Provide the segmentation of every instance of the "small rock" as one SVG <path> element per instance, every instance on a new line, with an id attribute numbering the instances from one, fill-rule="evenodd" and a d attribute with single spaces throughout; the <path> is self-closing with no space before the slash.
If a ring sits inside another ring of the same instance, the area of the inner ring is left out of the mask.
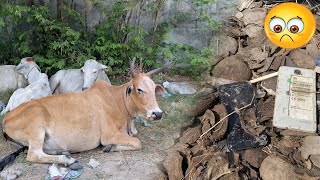
<path id="1" fill-rule="evenodd" d="M 205 113 L 205 114 L 200 117 L 199 118 L 202 124 L 202 133 L 206 132 L 211 126 L 212 124 L 212 120 L 213 122 L 213 126 L 215 123 L 215 116 L 213 112 L 211 110 L 207 109 Z"/>
<path id="2" fill-rule="evenodd" d="M 168 154 L 174 153 L 174 152 L 178 151 L 179 152 L 183 155 L 187 155 L 187 153 L 189 145 L 188 144 L 177 142 L 179 143 L 177 143 L 168 150 Z"/>
<path id="3" fill-rule="evenodd" d="M 17 178 L 17 175 L 15 174 L 9 174 L 4 178 L 7 180 L 13 180 Z"/>
<path id="4" fill-rule="evenodd" d="M 320 155 L 316 155 L 312 154 L 311 156 L 310 154 L 310 159 L 314 166 L 318 167 L 319 169 L 320 167 Z"/>
<path id="5" fill-rule="evenodd" d="M 172 82 L 170 83 L 166 81 L 166 82 L 163 83 L 163 85 L 170 93 L 175 94 L 193 94 L 197 92 L 189 83 L 185 82 Z"/>
<path id="6" fill-rule="evenodd" d="M 214 155 L 213 158 L 210 159 L 207 165 L 207 167 L 204 171 L 204 174 L 203 179 L 218 179 L 222 176 L 231 172 L 228 166 L 228 161 L 221 155 Z"/>
<path id="7" fill-rule="evenodd" d="M 250 6 L 251 3 L 252 5 L 253 1 L 254 0 L 238 0 L 237 3 L 237 9 L 240 11 L 242 11 Z"/>
<path id="8" fill-rule="evenodd" d="M 267 38 L 265 42 L 264 41 L 264 45 L 267 46 L 265 47 L 270 49 L 270 54 L 274 54 L 277 49 L 278 48 L 280 48 L 278 46 L 273 43 Z"/>
<path id="9" fill-rule="evenodd" d="M 91 158 L 88 164 L 90 167 L 95 168 L 99 166 L 101 164 L 99 162 L 92 158 Z"/>
<path id="10" fill-rule="evenodd" d="M 276 92 L 277 86 L 277 77 L 272 77 L 274 78 L 270 78 L 266 80 L 262 81 L 261 85 L 262 85 L 263 88 L 269 89 L 275 92 Z M 271 73 L 273 72 L 269 72 L 263 75 L 266 75 L 270 73 Z"/>
<path id="11" fill-rule="evenodd" d="M 312 166 L 312 167 L 308 172 L 307 170 L 307 175 L 311 176 L 312 177 L 317 177 L 313 179 L 315 180 L 319 180 L 320 174 L 320 168 L 316 167 L 317 166 Z M 310 179 L 304 178 L 302 179 L 307 180 L 308 180 Z"/>
<path id="12" fill-rule="evenodd" d="M 12 166 L 7 169 L 3 170 L 0 174 L 0 176 L 6 180 L 12 180 L 18 178 L 20 175 L 21 177 L 22 172 L 18 169 L 16 168 L 12 168 Z"/>
<path id="13" fill-rule="evenodd" d="M 255 8 L 259 8 L 262 7 L 263 3 L 262 1 L 257 1 L 259 2 L 252 2 L 254 3 L 250 4 L 249 9 Z"/>
<path id="14" fill-rule="evenodd" d="M 178 152 L 173 152 L 175 153 L 171 153 L 167 159 L 165 160 L 164 165 L 168 173 L 169 179 L 175 180 L 179 180 L 183 179 L 182 164 L 182 159 L 183 159 Z"/>
<path id="15" fill-rule="evenodd" d="M 247 25 L 244 29 L 243 27 L 243 30 L 248 37 L 253 38 L 258 36 L 259 35 L 258 31 L 259 32 L 263 31 L 263 28 L 259 26 L 251 24 Z M 259 37 L 260 39 L 262 38 L 260 37 Z"/>
<path id="16" fill-rule="evenodd" d="M 201 126 L 196 126 L 198 127 L 189 128 L 185 131 L 184 132 L 180 139 L 180 143 L 186 144 L 190 144 L 194 143 L 198 138 L 199 140 L 199 138 L 201 134 Z"/>
<path id="17" fill-rule="evenodd" d="M 294 180 L 298 180 L 300 179 L 299 175 L 294 172 L 295 167 L 291 164 L 290 164 L 279 157 L 275 155 L 269 155 L 262 163 L 260 169 L 260 176 L 264 179 L 269 180 L 267 179 L 278 180 L 282 180 L 287 179 Z"/>
<path id="18" fill-rule="evenodd" d="M 310 160 L 307 160 L 305 163 L 308 170 L 310 170 L 312 168 L 312 164 Z"/>
<path id="19" fill-rule="evenodd" d="M 314 59 L 315 59 L 320 55 L 320 51 L 317 46 L 316 44 L 309 44 L 306 46 L 306 50 L 310 56 Z"/>
<path id="20" fill-rule="evenodd" d="M 256 8 L 254 9 L 247 9 L 243 11 L 243 21 L 245 25 L 252 24 L 259 25 L 257 26 L 263 27 L 264 22 L 266 15 L 266 9 L 262 8 Z"/>
<path id="21" fill-rule="evenodd" d="M 229 36 L 224 35 L 220 35 L 212 39 L 210 47 L 214 50 L 212 51 L 216 52 L 216 56 L 213 57 L 215 58 L 211 60 L 210 64 L 214 65 L 218 63 L 221 59 L 228 57 L 228 56 L 236 54 L 236 53 L 238 50 L 238 43 L 236 39 Z"/>
<path id="22" fill-rule="evenodd" d="M 239 20 L 241 20 L 243 17 L 243 13 L 239 11 L 235 14 L 235 17 Z"/>
<path id="23" fill-rule="evenodd" d="M 289 55 L 290 58 L 294 63 L 297 67 L 302 68 L 310 69 L 314 69 L 316 64 L 316 59 L 309 55 L 307 51 L 302 49 L 295 49 L 291 51 Z"/>
<path id="24" fill-rule="evenodd" d="M 245 151 L 245 160 L 251 165 L 256 168 L 260 168 L 261 165 L 263 161 L 267 156 L 268 158 L 268 155 L 264 152 L 260 149 L 262 148 L 257 148 L 259 149 L 249 149 Z"/>
<path id="25" fill-rule="evenodd" d="M 234 55 L 224 59 L 215 66 L 214 67 L 212 71 L 212 74 L 214 77 L 226 79 L 237 81 L 246 81 L 250 80 L 251 76 L 251 71 L 244 61 L 243 62 L 239 56 L 235 55 Z"/>
<path id="26" fill-rule="evenodd" d="M 301 152 L 302 158 L 306 159 L 304 160 L 308 159 L 309 155 L 313 154 L 318 155 L 320 155 L 320 136 L 307 136 L 303 141 L 303 143 L 301 147 L 299 149 Z"/>
<path id="27" fill-rule="evenodd" d="M 290 57 L 286 56 L 285 57 L 285 66 L 292 67 L 297 67 L 291 59 Z"/>
<path id="28" fill-rule="evenodd" d="M 227 174 L 223 176 L 220 178 L 218 179 L 221 180 L 240 180 L 240 178 L 238 174 L 238 172 L 234 172 Z"/>
<path id="29" fill-rule="evenodd" d="M 249 57 L 250 59 L 259 63 L 266 59 L 268 56 L 268 52 L 264 51 L 259 47 L 255 47 L 257 48 L 253 48 L 250 52 L 250 56 Z"/>

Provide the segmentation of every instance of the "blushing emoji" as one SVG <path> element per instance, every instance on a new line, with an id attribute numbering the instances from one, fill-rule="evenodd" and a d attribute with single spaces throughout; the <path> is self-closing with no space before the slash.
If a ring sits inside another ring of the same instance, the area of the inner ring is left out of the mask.
<path id="1" fill-rule="evenodd" d="M 308 43 L 314 34 L 316 30 L 316 23 L 315 19 L 313 15 L 305 6 L 295 3 L 282 3 L 272 8 L 267 15 L 264 22 L 264 28 L 266 35 L 270 40 L 272 42 L 280 47 L 285 48 L 297 48 L 302 46 Z"/>

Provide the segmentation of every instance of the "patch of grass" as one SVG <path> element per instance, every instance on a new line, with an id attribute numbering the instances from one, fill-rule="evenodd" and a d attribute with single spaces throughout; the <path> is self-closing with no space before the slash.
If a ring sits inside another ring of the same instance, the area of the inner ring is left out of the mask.
<path id="1" fill-rule="evenodd" d="M 187 126 L 191 124 L 192 117 L 188 116 L 188 111 L 194 103 L 194 95 L 185 95 L 175 94 L 169 97 L 164 97 L 158 96 L 157 99 L 159 106 L 165 113 L 164 117 L 158 121 L 151 122 L 151 128 L 145 127 L 140 123 L 136 123 L 139 133 L 142 132 L 145 137 L 151 136 L 156 137 L 156 139 L 166 138 L 176 133 L 180 134 L 181 128 Z"/>
<path id="2" fill-rule="evenodd" d="M 15 90 L 9 90 L 1 92 L 0 93 L 0 101 L 4 102 L 6 104 L 9 100 L 14 91 Z"/>
<path id="3" fill-rule="evenodd" d="M 16 163 L 28 163 L 27 159 L 26 161 L 27 153 L 24 153 L 27 151 L 23 152 L 18 156 L 16 157 L 15 162 Z"/>

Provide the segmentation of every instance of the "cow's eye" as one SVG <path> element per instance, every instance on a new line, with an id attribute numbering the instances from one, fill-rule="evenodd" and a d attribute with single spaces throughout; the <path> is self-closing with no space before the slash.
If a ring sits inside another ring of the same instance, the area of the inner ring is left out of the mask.
<path id="1" fill-rule="evenodd" d="M 143 90 L 139 88 L 137 90 L 139 94 L 142 94 L 143 92 Z"/>
<path id="2" fill-rule="evenodd" d="M 98 71 L 94 71 L 95 75 L 97 72 Z"/>

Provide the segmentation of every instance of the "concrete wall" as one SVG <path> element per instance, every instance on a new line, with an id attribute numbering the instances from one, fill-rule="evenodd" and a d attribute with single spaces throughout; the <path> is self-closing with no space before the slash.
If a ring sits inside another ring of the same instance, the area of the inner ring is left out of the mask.
<path id="1" fill-rule="evenodd" d="M 179 23 L 174 27 L 171 30 L 168 34 L 167 42 L 179 43 L 188 44 L 198 48 L 202 48 L 208 46 L 209 44 L 210 37 L 212 37 L 212 32 L 204 30 L 203 31 L 205 24 L 194 21 L 188 21 L 188 17 L 186 21 Z M 128 9 L 132 10 L 131 18 L 130 22 L 134 24 L 140 23 L 148 31 L 152 31 L 155 25 L 154 20 L 154 14 L 151 10 L 157 7 L 155 7 L 157 0 L 131 0 L 137 2 L 132 7 L 128 7 Z M 197 13 L 198 8 L 192 5 L 191 0 L 162 0 L 162 3 L 160 7 L 160 11 L 158 13 L 157 22 L 159 23 L 167 20 L 175 14 L 175 13 L 180 12 L 187 13 L 190 19 L 194 19 L 198 12 Z M 97 24 L 102 21 L 103 21 L 104 17 L 103 13 L 101 13 L 99 5 L 95 5 L 89 0 L 73 0 L 71 3 L 73 7 L 81 12 L 87 19 L 87 25 L 90 30 Z M 216 3 L 205 8 L 208 13 L 214 13 L 213 18 L 218 20 L 218 21 L 222 22 L 236 10 L 236 0 L 231 0 L 227 1 L 223 0 L 217 0 Z M 112 3 L 117 2 L 116 0 L 103 0 L 104 4 L 110 7 Z M 51 4 L 56 2 L 58 0 L 50 0 Z M 140 13 L 140 20 L 139 17 L 139 12 Z M 143 2 L 143 5 L 140 3 Z"/>

